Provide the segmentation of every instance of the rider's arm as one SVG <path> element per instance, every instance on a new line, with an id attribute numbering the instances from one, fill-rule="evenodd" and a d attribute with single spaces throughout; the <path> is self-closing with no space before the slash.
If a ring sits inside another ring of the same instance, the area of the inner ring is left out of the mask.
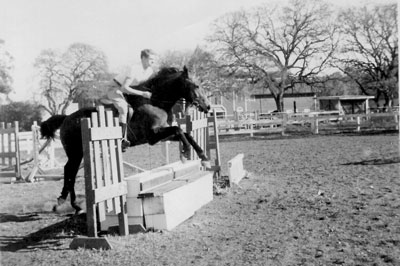
<path id="1" fill-rule="evenodd" d="M 131 88 L 130 85 L 131 84 L 133 79 L 131 77 L 127 77 L 121 87 L 121 91 L 124 93 L 132 94 L 133 95 L 142 96 L 142 97 L 150 99 L 151 97 L 151 93 L 147 91 L 143 91 Z"/>
<path id="2" fill-rule="evenodd" d="M 125 78 L 121 86 L 121 92 L 139 96 L 150 99 L 151 97 L 151 93 L 147 91 L 143 91 L 132 88 L 131 85 L 138 85 L 139 83 L 144 81 L 144 78 L 142 77 L 141 70 L 139 67 L 132 67 L 130 71 L 126 77 Z"/>

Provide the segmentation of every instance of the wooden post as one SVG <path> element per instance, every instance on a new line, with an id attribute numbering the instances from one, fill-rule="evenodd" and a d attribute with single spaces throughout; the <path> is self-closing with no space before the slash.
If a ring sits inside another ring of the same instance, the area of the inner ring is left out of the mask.
<path id="1" fill-rule="evenodd" d="M 360 132 L 361 130 L 361 118 L 359 115 L 356 117 L 357 125 L 357 132 Z"/>
<path id="2" fill-rule="evenodd" d="M 99 238 L 98 235 L 97 221 L 104 221 L 106 218 L 106 212 L 114 211 L 118 216 L 120 235 L 127 235 L 129 232 L 128 225 L 126 199 L 127 191 L 127 187 L 124 180 L 122 152 L 121 147 L 122 131 L 117 118 L 113 118 L 111 111 L 105 111 L 103 106 L 99 106 L 96 112 L 92 112 L 91 119 L 85 118 L 81 120 L 81 125 L 84 157 L 85 185 L 87 212 L 87 224 L 88 238 L 75 238 L 69 248 L 76 248 L 80 247 L 89 248 L 99 248 L 108 249 L 112 248 L 106 238 Z"/>
<path id="3" fill-rule="evenodd" d="M 195 110 L 192 110 L 191 114 L 177 120 L 178 125 L 193 137 L 193 138 L 206 154 L 209 159 L 212 159 L 211 153 L 211 149 L 216 151 L 215 165 L 206 170 L 212 170 L 215 174 L 219 176 L 220 168 L 219 136 L 218 134 L 219 130 L 216 114 L 213 110 L 212 116 L 208 117 L 203 113 L 199 112 Z M 212 128 L 214 132 L 215 141 L 211 142 L 210 139 L 210 123 Z M 191 160 L 197 159 L 197 155 L 192 148 L 191 155 Z"/>
<path id="4" fill-rule="evenodd" d="M 287 113 L 283 113 L 282 122 L 282 131 L 281 133 L 283 137 L 285 135 L 285 131 L 287 124 L 288 119 L 288 115 Z"/>
<path id="5" fill-rule="evenodd" d="M 15 143 L 14 142 L 15 148 L 15 154 L 16 166 L 15 164 L 16 179 L 18 180 L 22 178 L 20 163 L 20 157 L 19 138 L 19 122 L 15 120 L 14 125 L 15 129 L 14 133 L 15 135 L 14 139 Z"/>
<path id="6" fill-rule="evenodd" d="M 166 141 L 161 143 L 161 152 L 163 155 L 165 159 L 165 164 L 169 164 L 170 163 L 169 152 L 169 147 L 170 141 Z"/>
<path id="7" fill-rule="evenodd" d="M 317 116 L 319 115 L 315 114 L 313 116 L 313 120 L 311 122 L 311 129 L 313 134 L 317 134 L 319 133 L 318 128 L 318 118 Z"/>
<path id="8" fill-rule="evenodd" d="M 215 139 L 214 146 L 211 146 L 210 142 L 208 145 L 208 150 L 215 149 L 215 153 L 216 153 L 214 170 L 216 177 L 219 178 L 220 176 L 221 166 L 220 151 L 219 142 L 219 138 L 218 123 L 215 110 L 214 110 L 212 118 L 214 134 Z"/>

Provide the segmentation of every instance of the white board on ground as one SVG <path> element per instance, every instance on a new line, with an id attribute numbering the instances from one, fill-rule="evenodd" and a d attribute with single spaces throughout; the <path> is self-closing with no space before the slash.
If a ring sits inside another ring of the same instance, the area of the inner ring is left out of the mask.
<path id="1" fill-rule="evenodd" d="M 229 161 L 228 162 L 228 171 L 229 183 L 231 186 L 234 182 L 234 184 L 238 184 L 242 178 L 243 179 L 246 175 L 247 177 L 247 172 L 244 168 L 243 163 L 244 154 L 242 153 L 237 155 Z"/>

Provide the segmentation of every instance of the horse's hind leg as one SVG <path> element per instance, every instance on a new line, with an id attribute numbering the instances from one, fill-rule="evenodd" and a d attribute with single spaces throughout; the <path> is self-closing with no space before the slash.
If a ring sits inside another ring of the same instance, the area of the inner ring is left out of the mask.
<path id="1" fill-rule="evenodd" d="M 79 167 L 83 157 L 82 151 L 80 151 L 73 154 L 69 154 L 67 163 L 64 167 L 64 185 L 59 199 L 65 200 L 67 197 L 69 192 L 70 194 L 71 206 L 77 211 L 75 212 L 79 212 L 81 209 L 76 203 L 76 196 L 74 188 L 77 173 L 79 169 Z"/>
<path id="2" fill-rule="evenodd" d="M 203 150 L 193 138 L 190 134 L 186 133 L 184 133 L 184 134 L 186 138 L 190 144 L 195 150 L 199 158 L 203 161 L 208 161 L 208 159 Z"/>

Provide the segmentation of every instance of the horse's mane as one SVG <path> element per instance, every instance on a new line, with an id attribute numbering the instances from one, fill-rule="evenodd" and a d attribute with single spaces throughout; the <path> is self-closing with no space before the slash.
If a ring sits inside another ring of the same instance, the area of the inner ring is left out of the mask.
<path id="1" fill-rule="evenodd" d="M 164 94 L 171 89 L 167 86 L 164 86 L 165 83 L 177 77 L 177 75 L 180 75 L 182 71 L 177 68 L 173 67 L 162 67 L 158 72 L 154 74 L 147 80 L 134 87 L 136 89 L 144 91 L 151 91 L 153 94 L 152 99 L 159 98 L 158 103 L 163 103 L 159 99 L 166 100 L 165 97 L 170 96 L 170 93 Z M 125 97 L 130 105 L 136 108 L 144 104 L 149 102 L 149 99 L 144 98 L 140 96 L 125 94 Z"/>
<path id="2" fill-rule="evenodd" d="M 180 73 L 180 70 L 178 68 L 172 67 L 162 67 L 157 73 L 153 75 L 146 81 L 139 85 L 148 88 L 150 88 L 158 84 L 159 84 L 160 81 L 164 81 L 167 79 L 171 78 L 171 75 L 175 74 Z"/>

